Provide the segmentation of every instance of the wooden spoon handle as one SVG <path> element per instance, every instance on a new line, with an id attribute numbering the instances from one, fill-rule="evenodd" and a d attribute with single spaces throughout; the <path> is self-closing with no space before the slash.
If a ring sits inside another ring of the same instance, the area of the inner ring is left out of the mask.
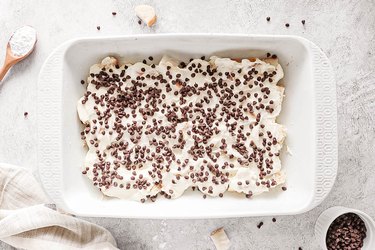
<path id="1" fill-rule="evenodd" d="M 6 53 L 5 61 L 3 66 L 0 70 L 0 82 L 1 82 L 6 74 L 10 68 L 18 62 L 24 59 L 27 56 L 19 57 L 14 57 L 11 51 L 11 48 L 9 43 L 8 42 Z"/>
<path id="2" fill-rule="evenodd" d="M 13 65 L 13 63 L 12 62 L 8 62 L 6 61 L 3 66 L 0 70 L 0 81 L 2 81 L 2 80 L 8 71 Z"/>

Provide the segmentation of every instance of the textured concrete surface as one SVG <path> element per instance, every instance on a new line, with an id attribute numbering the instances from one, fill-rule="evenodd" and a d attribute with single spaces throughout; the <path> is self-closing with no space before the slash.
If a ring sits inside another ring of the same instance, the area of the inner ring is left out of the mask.
<path id="1" fill-rule="evenodd" d="M 152 33 L 187 32 L 210 32 L 260 34 L 286 34 L 302 36 L 311 40 L 324 50 L 332 62 L 337 81 L 339 152 L 339 172 L 334 188 L 326 200 L 316 209 L 301 215 L 277 217 L 277 223 L 272 223 L 271 218 L 245 218 L 201 220 L 153 220 L 86 218 L 105 227 L 113 233 L 120 249 L 214 249 L 208 234 L 215 228 L 224 226 L 235 249 L 319 249 L 314 239 L 313 228 L 318 215 L 329 206 L 340 205 L 357 208 L 365 211 L 375 218 L 375 112 L 375 0 L 318 0 L 300 1 L 295 0 L 253 1 L 226 0 L 146 1 L 154 6 L 158 14 L 158 24 L 152 29 L 138 25 L 132 9 L 138 2 L 131 0 L 52 1 L 42 0 L 27 1 L 17 0 L 2 0 L 0 4 L 0 49 L 0 58 L 4 58 L 6 42 L 14 29 L 25 24 L 35 26 L 39 33 L 39 41 L 35 53 L 28 59 L 13 68 L 0 89 L 0 161 L 28 167 L 36 171 L 36 92 L 37 76 L 43 62 L 54 47 L 66 40 L 80 36 L 95 36 Z M 260 221 L 264 221 L 264 227 L 257 229 L 256 224 Z M 0 249 L 10 249 L 7 245 L 0 244 Z M 26 120 L 22 114 L 29 111 L 29 116 Z M 271 16 L 271 21 L 267 24 L 266 16 Z M 305 28 L 301 23 L 302 18 L 306 20 Z M 111 14 L 112 10 L 118 13 L 114 18 Z M 97 25 L 101 25 L 101 31 L 96 30 Z M 284 27 L 287 22 L 291 24 L 289 28 Z"/>

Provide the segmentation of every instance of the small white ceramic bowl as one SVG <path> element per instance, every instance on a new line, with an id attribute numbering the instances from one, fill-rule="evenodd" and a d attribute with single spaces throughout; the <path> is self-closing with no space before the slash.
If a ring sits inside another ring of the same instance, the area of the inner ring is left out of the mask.
<path id="1" fill-rule="evenodd" d="M 364 222 L 367 230 L 366 237 L 364 241 L 362 250 L 371 250 L 375 249 L 375 222 L 370 216 L 363 212 L 358 210 L 339 206 L 335 206 L 328 209 L 323 212 L 318 218 L 315 225 L 315 237 L 322 249 L 327 250 L 326 243 L 326 235 L 329 227 L 336 218 L 344 214 L 349 213 L 353 213 L 358 215 Z"/>

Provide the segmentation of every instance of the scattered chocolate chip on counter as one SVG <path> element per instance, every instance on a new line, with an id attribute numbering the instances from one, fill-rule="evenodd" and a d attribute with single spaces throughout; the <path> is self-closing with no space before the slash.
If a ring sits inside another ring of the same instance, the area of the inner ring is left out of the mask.
<path id="1" fill-rule="evenodd" d="M 80 82 L 82 85 L 86 83 L 85 82 L 84 80 L 80 80 L 82 81 Z"/>
<path id="2" fill-rule="evenodd" d="M 263 226 L 263 224 L 265 223 L 261 222 L 257 225 L 258 230 L 259 229 Z"/>
<path id="3" fill-rule="evenodd" d="M 276 218 L 272 218 L 272 222 L 276 222 Z"/>
<path id="4" fill-rule="evenodd" d="M 285 25 L 287 28 L 291 26 L 289 25 L 291 24 L 287 23 Z"/>
<path id="5" fill-rule="evenodd" d="M 115 16 L 118 14 L 116 12 L 112 12 L 112 15 Z"/>
<path id="6" fill-rule="evenodd" d="M 364 240 L 366 238 L 366 234 L 367 230 L 364 221 L 357 215 L 353 213 L 348 213 L 340 216 L 333 221 L 328 230 L 326 237 L 326 244 L 328 250 L 339 249 L 362 249 Z"/>
<path id="7" fill-rule="evenodd" d="M 287 187 L 283 186 L 282 189 L 284 191 L 288 190 L 287 189 Z"/>
<path id="8" fill-rule="evenodd" d="M 268 23 L 271 19 L 272 18 L 268 17 L 266 19 Z"/>
<path id="9" fill-rule="evenodd" d="M 305 24 L 305 20 L 302 20 L 301 22 L 304 26 Z"/>
<path id="10" fill-rule="evenodd" d="M 99 26 L 97 26 L 97 30 L 100 30 L 102 28 Z"/>
<path id="11" fill-rule="evenodd" d="M 28 112 L 24 112 L 24 117 L 27 118 L 28 116 Z"/>

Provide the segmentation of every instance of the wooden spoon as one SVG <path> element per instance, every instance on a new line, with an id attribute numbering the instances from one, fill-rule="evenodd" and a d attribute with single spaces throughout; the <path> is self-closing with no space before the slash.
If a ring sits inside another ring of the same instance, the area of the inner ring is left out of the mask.
<path id="1" fill-rule="evenodd" d="M 36 38 L 34 44 L 30 50 L 26 53 L 20 56 L 15 55 L 12 50 L 10 43 L 10 41 L 15 33 L 17 32 L 17 29 L 10 39 L 7 45 L 6 54 L 4 65 L 0 69 L 0 83 L 10 68 L 30 55 L 33 51 L 35 47 L 36 42 Z"/>

